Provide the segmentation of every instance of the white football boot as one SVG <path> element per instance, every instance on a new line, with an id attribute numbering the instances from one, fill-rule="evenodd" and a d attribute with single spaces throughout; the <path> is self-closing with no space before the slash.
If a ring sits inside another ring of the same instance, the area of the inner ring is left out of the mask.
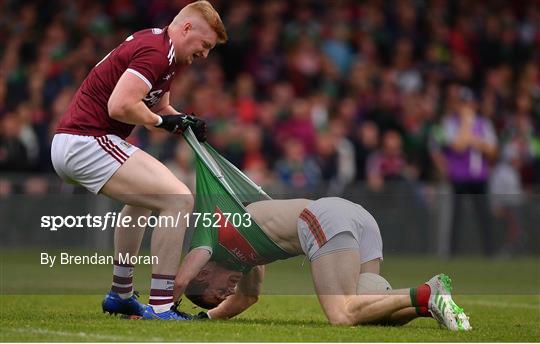
<path id="1" fill-rule="evenodd" d="M 469 322 L 469 317 L 465 314 L 463 309 L 454 302 L 451 295 L 452 287 L 450 277 L 444 274 L 438 274 L 425 283 L 430 286 L 431 292 L 428 304 L 428 310 L 439 323 L 448 329 L 454 331 L 470 331 L 472 328 Z"/>

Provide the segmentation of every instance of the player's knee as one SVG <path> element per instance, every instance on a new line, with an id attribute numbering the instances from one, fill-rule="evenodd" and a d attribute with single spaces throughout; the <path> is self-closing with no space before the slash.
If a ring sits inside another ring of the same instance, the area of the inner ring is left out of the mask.
<path id="1" fill-rule="evenodd" d="M 194 206 L 194 196 L 190 193 L 188 194 L 182 194 L 172 195 L 171 197 L 167 197 L 164 201 L 163 208 L 162 210 L 166 211 L 179 212 L 185 212 L 183 213 L 191 212 Z"/>
<path id="2" fill-rule="evenodd" d="M 189 194 L 185 194 L 180 196 L 180 199 L 179 206 L 182 210 L 187 211 L 192 211 L 194 206 L 194 197 L 191 193 Z"/>
<path id="3" fill-rule="evenodd" d="M 183 193 L 173 193 L 165 195 L 156 195 L 157 201 L 157 210 L 161 212 L 174 213 L 178 212 L 185 213 L 191 212 L 193 208 L 194 204 L 194 198 L 192 194 L 188 191 Z"/>

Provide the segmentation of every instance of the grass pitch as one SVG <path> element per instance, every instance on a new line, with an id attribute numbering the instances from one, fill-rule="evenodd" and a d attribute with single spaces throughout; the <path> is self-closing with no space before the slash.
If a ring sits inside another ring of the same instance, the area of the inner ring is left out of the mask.
<path id="1" fill-rule="evenodd" d="M 265 290 L 258 304 L 236 318 L 228 321 L 168 322 L 125 320 L 101 313 L 100 302 L 110 283 L 110 266 L 68 266 L 50 269 L 39 265 L 39 253 L 3 252 L 1 256 L 0 341 L 86 341 L 97 342 L 178 341 L 270 342 L 277 341 L 342 342 L 383 341 L 475 342 L 510 341 L 540 341 L 540 260 L 535 258 L 506 261 L 489 261 L 478 258 L 466 258 L 443 262 L 423 257 L 386 257 L 382 272 L 395 288 L 415 285 L 438 272 L 445 272 L 453 277 L 457 301 L 471 317 L 473 331 L 468 333 L 453 333 L 440 328 L 433 319 L 418 319 L 402 327 L 363 326 L 353 327 L 337 327 L 328 325 L 312 289 L 308 264 L 303 265 L 301 257 L 269 266 Z M 143 301 L 147 301 L 148 267 L 137 268 L 135 285 L 141 291 Z M 199 312 L 188 301 L 181 308 L 190 313 Z"/>

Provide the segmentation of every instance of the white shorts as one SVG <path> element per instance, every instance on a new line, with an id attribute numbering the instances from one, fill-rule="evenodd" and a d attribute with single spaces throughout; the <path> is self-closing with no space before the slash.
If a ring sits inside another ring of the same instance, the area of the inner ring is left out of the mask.
<path id="1" fill-rule="evenodd" d="M 355 250 L 359 251 L 361 263 L 383 257 L 382 250 L 382 240 L 377 222 L 370 213 L 359 205 L 341 198 L 331 197 L 321 199 L 311 202 L 301 214 L 297 224 L 300 243 L 305 255 L 312 261 L 319 257 L 333 252 L 345 250 Z"/>
<path id="2" fill-rule="evenodd" d="M 116 171 L 138 148 L 123 140 L 119 137 L 115 135 L 98 136 L 98 137 L 59 133 L 54 136 L 51 147 L 51 157 L 53 166 L 58 175 L 65 181 L 69 183 L 79 184 L 95 194 L 99 193 L 104 184 L 109 180 Z"/>

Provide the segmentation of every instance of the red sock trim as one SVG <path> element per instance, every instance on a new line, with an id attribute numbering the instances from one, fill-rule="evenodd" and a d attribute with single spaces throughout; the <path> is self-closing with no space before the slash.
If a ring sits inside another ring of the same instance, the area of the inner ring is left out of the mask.
<path id="1" fill-rule="evenodd" d="M 428 284 L 423 284 L 416 288 L 411 289 L 411 301 L 413 306 L 416 307 L 423 307 L 427 308 L 428 306 L 429 298 L 431 293 L 431 289 Z"/>
<path id="2" fill-rule="evenodd" d="M 432 317 L 432 316 L 427 307 L 416 307 L 416 312 L 419 317 Z"/>

